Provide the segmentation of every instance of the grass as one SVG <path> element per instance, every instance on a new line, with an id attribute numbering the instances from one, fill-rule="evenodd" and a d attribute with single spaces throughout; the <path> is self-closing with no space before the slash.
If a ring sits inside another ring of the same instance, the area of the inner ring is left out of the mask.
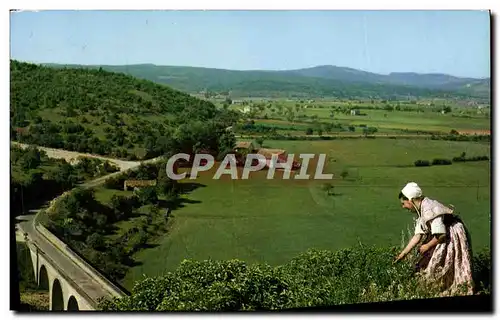
<path id="1" fill-rule="evenodd" d="M 95 188 L 95 196 L 96 200 L 104 204 L 108 205 L 111 203 L 111 199 L 113 195 L 124 196 L 131 196 L 134 192 L 129 190 L 128 191 L 109 189 L 108 189 L 104 187 L 97 187 L 99 188 Z"/>
<path id="2" fill-rule="evenodd" d="M 124 234 L 130 229 L 137 226 L 142 216 L 147 215 L 150 211 L 153 205 L 144 205 L 136 210 L 136 214 L 126 219 L 117 222 L 113 225 L 118 228 L 115 232 L 106 236 L 107 240 L 113 241 L 120 237 Z M 135 192 L 130 190 L 126 191 L 113 189 L 108 189 L 102 186 L 94 188 L 96 200 L 105 205 L 110 205 L 112 196 L 114 195 L 126 197 L 132 196 Z M 150 226 L 151 228 L 153 224 L 159 225 L 163 223 L 164 221 L 163 215 L 159 214 L 161 215 L 155 217 Z M 158 196 L 160 202 L 165 200 L 164 196 Z M 163 208 L 159 209 L 163 211 Z"/>
<path id="3" fill-rule="evenodd" d="M 428 196 L 457 207 L 472 235 L 474 250 L 490 245 L 490 162 L 456 163 L 450 166 L 413 167 L 413 162 L 418 159 L 432 159 L 437 157 L 452 158 L 465 151 L 468 156 L 490 154 L 490 145 L 466 142 L 376 139 L 372 140 L 298 141 L 266 141 L 266 146 L 286 149 L 290 152 L 328 153 L 328 160 L 324 172 L 335 173 L 333 181 L 335 195 L 329 197 L 321 188 L 323 181 L 266 180 L 266 171 L 252 173 L 249 180 L 211 179 L 216 168 L 199 175 L 196 182 L 207 186 L 193 191 L 185 197 L 201 203 L 189 204 L 173 212 L 173 222 L 167 235 L 158 240 L 157 247 L 138 252 L 133 258 L 143 263 L 129 270 L 124 281 L 127 288 L 144 275 L 155 276 L 175 269 L 183 259 L 240 259 L 250 262 L 266 262 L 272 265 L 282 264 L 294 256 L 311 248 L 334 250 L 355 245 L 360 242 L 366 244 L 399 246 L 401 241 L 401 231 L 413 228 L 413 215 L 400 207 L 397 194 L 407 181 L 417 181 Z M 344 180 L 337 175 L 345 168 L 350 175 Z"/>
<path id="4" fill-rule="evenodd" d="M 20 294 L 20 311 L 49 311 L 50 300 L 50 296 L 48 290 L 47 292 L 37 291 L 25 291 Z"/>
<path id="5" fill-rule="evenodd" d="M 469 130 L 490 129 L 490 118 L 461 118 L 453 117 L 449 114 L 444 115 L 434 112 L 423 112 L 423 113 L 404 111 L 392 111 L 392 112 L 381 110 L 361 110 L 367 116 L 354 116 L 336 113 L 333 121 L 337 121 L 341 123 L 356 125 L 363 124 L 383 128 L 417 130 L 440 131 L 447 133 L 452 129 L 461 130 Z M 315 114 L 323 120 L 330 120 L 329 114 L 331 110 L 325 109 L 307 109 L 306 114 L 311 115 Z"/>

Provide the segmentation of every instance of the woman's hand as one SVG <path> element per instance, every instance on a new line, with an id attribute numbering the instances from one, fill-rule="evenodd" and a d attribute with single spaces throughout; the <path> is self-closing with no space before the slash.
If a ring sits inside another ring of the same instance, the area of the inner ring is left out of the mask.
<path id="1" fill-rule="evenodd" d="M 395 258 L 394 263 L 395 263 L 403 259 L 405 256 L 403 253 L 401 253 Z"/>
<path id="2" fill-rule="evenodd" d="M 420 246 L 419 251 L 422 255 L 423 254 L 429 250 L 429 246 L 426 244 L 425 244 L 421 246 Z"/>
<path id="3" fill-rule="evenodd" d="M 401 260 L 418 244 L 421 239 L 422 235 L 420 234 L 415 234 L 410 241 L 406 247 L 396 258 L 394 262 L 397 262 Z"/>
<path id="4" fill-rule="evenodd" d="M 419 250 L 420 253 L 423 254 L 434 247 L 439 243 L 438 237 L 434 236 L 430 241 L 420 247 Z"/>

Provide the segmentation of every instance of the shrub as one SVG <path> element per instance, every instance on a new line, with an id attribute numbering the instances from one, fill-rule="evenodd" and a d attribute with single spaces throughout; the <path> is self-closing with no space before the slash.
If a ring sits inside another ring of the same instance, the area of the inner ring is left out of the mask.
<path id="1" fill-rule="evenodd" d="M 451 165 L 452 163 L 452 161 L 447 159 L 441 159 L 435 158 L 437 159 L 433 159 L 432 164 L 433 165 Z"/>
<path id="2" fill-rule="evenodd" d="M 465 156 L 461 156 L 459 157 L 455 157 L 453 158 L 453 162 L 460 162 L 477 161 L 488 161 L 489 159 L 489 157 L 487 156 L 477 156 L 466 158 Z"/>
<path id="3" fill-rule="evenodd" d="M 491 293 L 491 255 L 490 250 L 486 249 L 482 249 L 479 253 L 473 255 L 473 259 L 472 263 L 473 267 L 473 277 L 475 285 L 475 291 L 481 293 Z"/>
<path id="4" fill-rule="evenodd" d="M 419 167 L 426 166 L 430 166 L 430 162 L 427 160 L 418 160 L 414 162 L 415 166 Z"/>
<path id="5" fill-rule="evenodd" d="M 109 189 L 113 189 L 122 190 L 125 179 L 126 178 L 122 175 L 118 176 L 114 176 L 109 178 L 105 180 L 104 185 L 105 187 Z"/>

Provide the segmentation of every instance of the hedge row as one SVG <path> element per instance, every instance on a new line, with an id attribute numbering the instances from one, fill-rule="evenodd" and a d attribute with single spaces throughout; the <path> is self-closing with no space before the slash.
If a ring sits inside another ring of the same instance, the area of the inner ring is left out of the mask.
<path id="1" fill-rule="evenodd" d="M 239 260 L 216 261 L 212 260 L 198 261 L 184 260 L 177 269 L 162 276 L 145 278 L 134 286 L 131 295 L 120 299 L 104 300 L 100 302 L 99 309 L 106 311 L 223 311 L 277 310 L 308 307 L 314 307 L 371 302 L 438 297 L 438 290 L 418 282 L 413 270 L 413 263 L 411 259 L 394 264 L 393 260 L 398 251 L 396 248 L 363 247 L 359 245 L 334 252 L 323 250 L 309 250 L 281 266 L 273 267 L 267 264 L 255 264 L 251 265 Z M 477 284 L 483 284 L 488 294 L 491 271 L 489 254 L 474 255 L 474 276 Z"/>
<path id="2" fill-rule="evenodd" d="M 485 161 L 489 160 L 489 157 L 487 156 L 476 156 L 474 157 L 468 157 L 470 158 L 462 157 L 455 157 L 453 158 L 453 162 L 461 162 L 478 161 Z"/>
<path id="3" fill-rule="evenodd" d="M 490 142 L 491 139 L 489 135 L 480 136 L 478 135 L 471 136 L 461 135 L 457 136 L 453 135 L 424 135 L 424 134 L 417 136 L 391 136 L 387 137 L 383 136 L 375 136 L 353 135 L 324 136 L 313 136 L 303 135 L 297 136 L 278 134 L 269 134 L 264 136 L 264 139 L 269 140 L 282 140 L 305 141 L 328 140 L 360 139 L 365 139 L 369 138 L 373 139 L 378 138 L 401 139 L 422 139 L 437 140 L 460 141 L 485 142 Z M 241 138 L 250 139 L 256 138 L 255 136 L 250 135 L 246 136 L 241 136 Z"/>
<path id="4" fill-rule="evenodd" d="M 427 160 L 416 160 L 414 163 L 415 166 L 419 167 L 435 165 L 450 165 L 454 162 L 458 162 L 477 161 L 485 161 L 489 160 L 489 156 L 477 156 L 468 158 L 462 157 L 454 157 L 453 160 L 436 158 L 431 162 Z"/>

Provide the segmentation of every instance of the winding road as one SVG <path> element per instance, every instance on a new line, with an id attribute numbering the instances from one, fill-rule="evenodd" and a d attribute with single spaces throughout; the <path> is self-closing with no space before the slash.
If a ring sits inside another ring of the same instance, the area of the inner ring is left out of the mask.
<path id="1" fill-rule="evenodd" d="M 114 295 L 109 290 L 98 281 L 95 274 L 90 274 L 77 264 L 74 261 L 66 252 L 57 247 L 36 229 L 37 219 L 38 214 L 42 208 L 34 210 L 31 210 L 29 215 L 23 215 L 17 217 L 18 222 L 16 226 L 16 237 L 19 238 L 26 236 L 29 242 L 33 243 L 63 271 L 65 275 L 81 289 L 83 290 L 88 297 L 95 301 L 102 297 L 109 297 Z M 87 188 L 96 186 L 102 183 L 107 179 L 123 172 L 137 168 L 142 164 L 139 162 L 125 161 L 81 153 L 36 146 L 37 148 L 46 152 L 49 157 L 54 158 L 63 158 L 67 160 L 74 159 L 79 156 L 99 158 L 103 160 L 107 160 L 117 165 L 120 169 L 119 171 L 79 185 L 79 187 Z M 144 163 L 153 163 L 161 159 L 160 157 L 141 162 Z M 24 147 L 28 146 L 17 143 L 13 143 Z"/>

